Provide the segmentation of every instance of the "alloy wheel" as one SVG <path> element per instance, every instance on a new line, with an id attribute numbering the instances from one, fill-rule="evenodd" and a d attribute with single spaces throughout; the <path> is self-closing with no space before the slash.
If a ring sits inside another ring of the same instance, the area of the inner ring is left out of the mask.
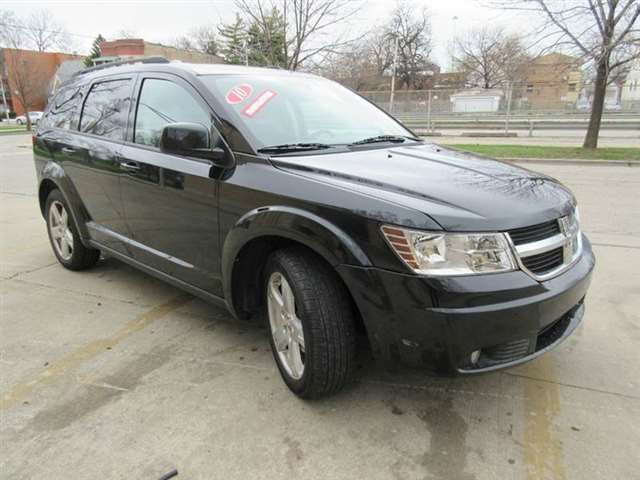
<path id="1" fill-rule="evenodd" d="M 74 243 L 73 234 L 70 228 L 70 221 L 69 216 L 63 204 L 58 201 L 53 201 L 49 210 L 49 229 L 54 247 L 57 253 L 63 260 L 68 261 L 72 258 Z"/>
<path id="2" fill-rule="evenodd" d="M 305 342 L 302 324 L 296 313 L 295 296 L 286 278 L 280 272 L 274 272 L 270 277 L 267 285 L 268 315 L 274 345 L 281 364 L 289 376 L 298 381 L 303 375 L 305 367 Z"/>

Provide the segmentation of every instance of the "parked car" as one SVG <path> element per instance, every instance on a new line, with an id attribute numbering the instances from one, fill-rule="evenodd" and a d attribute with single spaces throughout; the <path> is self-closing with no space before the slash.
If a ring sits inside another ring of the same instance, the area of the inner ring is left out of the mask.
<path id="1" fill-rule="evenodd" d="M 90 269 L 104 253 L 204 299 L 227 307 L 234 317 L 266 322 L 275 361 L 287 387 L 304 399 L 336 393 L 354 375 L 356 342 L 367 341 L 374 355 L 386 365 L 402 364 L 439 374 L 471 375 L 522 364 L 554 348 L 574 331 L 583 318 L 585 297 L 595 262 L 590 243 L 581 232 L 576 200 L 568 189 L 553 178 L 511 165 L 424 142 L 388 114 L 339 84 L 308 74 L 224 65 L 195 65 L 149 61 L 94 68 L 77 75 L 53 98 L 33 139 L 40 205 L 55 257 L 70 270 Z"/>
<path id="2" fill-rule="evenodd" d="M 34 111 L 28 113 L 30 120 L 33 125 L 37 125 L 43 115 L 43 111 Z M 26 125 L 27 123 L 27 119 L 26 115 L 19 115 L 21 116 L 16 116 L 15 120 L 16 124 L 21 125 Z"/>

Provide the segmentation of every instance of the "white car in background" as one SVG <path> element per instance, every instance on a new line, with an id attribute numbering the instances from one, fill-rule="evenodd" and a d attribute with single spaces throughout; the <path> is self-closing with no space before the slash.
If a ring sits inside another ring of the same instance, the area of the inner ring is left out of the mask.
<path id="1" fill-rule="evenodd" d="M 42 117 L 44 112 L 40 111 L 34 111 L 28 113 L 29 116 L 32 124 L 37 124 Z M 15 118 L 15 120 L 16 124 L 20 125 L 24 125 L 27 123 L 27 119 L 25 115 L 20 115 Z"/>

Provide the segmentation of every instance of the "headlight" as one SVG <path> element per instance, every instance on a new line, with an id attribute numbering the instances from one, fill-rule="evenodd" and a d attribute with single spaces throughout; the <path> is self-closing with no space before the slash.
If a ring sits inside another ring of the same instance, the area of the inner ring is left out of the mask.
<path id="1" fill-rule="evenodd" d="M 444 276 L 502 272 L 516 270 L 516 263 L 505 235 L 500 233 L 471 233 L 467 234 L 457 233 L 431 232 L 418 231 L 388 226 L 383 226 L 382 231 L 388 243 L 405 264 L 418 274 Z"/>

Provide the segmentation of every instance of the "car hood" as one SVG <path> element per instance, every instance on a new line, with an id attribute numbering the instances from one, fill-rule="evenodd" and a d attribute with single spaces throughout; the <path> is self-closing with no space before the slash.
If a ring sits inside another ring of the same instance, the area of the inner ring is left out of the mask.
<path id="1" fill-rule="evenodd" d="M 417 210 L 427 215 L 447 231 L 501 231 L 541 223 L 568 214 L 575 205 L 575 199 L 569 190 L 551 177 L 506 163 L 430 144 L 417 144 L 344 153 L 275 157 L 271 159 L 276 167 L 311 178 Z"/>

